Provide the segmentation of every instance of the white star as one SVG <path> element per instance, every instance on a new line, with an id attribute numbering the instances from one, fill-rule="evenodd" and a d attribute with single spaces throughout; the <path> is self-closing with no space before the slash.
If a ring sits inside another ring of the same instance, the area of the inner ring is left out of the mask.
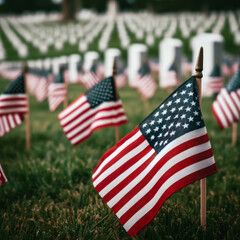
<path id="1" fill-rule="evenodd" d="M 169 101 L 167 104 L 167 106 L 170 106 L 172 103 L 172 101 Z"/>
<path id="2" fill-rule="evenodd" d="M 196 111 L 193 112 L 195 116 L 198 116 L 200 114 Z"/>
<path id="3" fill-rule="evenodd" d="M 162 140 L 159 144 L 160 147 L 163 143 L 163 142 Z"/>
<path id="4" fill-rule="evenodd" d="M 155 127 L 154 130 L 155 132 L 159 130 L 159 127 Z"/>
<path id="5" fill-rule="evenodd" d="M 188 87 L 189 87 L 193 84 L 189 83 L 185 86 Z"/>
<path id="6" fill-rule="evenodd" d="M 162 130 L 166 129 L 166 125 L 167 124 L 163 125 L 162 129 L 164 129 Z"/>
<path id="7" fill-rule="evenodd" d="M 144 123 L 142 126 L 144 129 L 147 125 L 147 123 Z"/>
<path id="8" fill-rule="evenodd" d="M 193 92 L 189 92 L 188 94 L 189 96 L 193 96 Z"/>
<path id="9" fill-rule="evenodd" d="M 180 103 L 181 99 L 179 98 L 175 100 L 176 105 L 178 103 Z"/>
<path id="10" fill-rule="evenodd" d="M 155 148 L 158 144 L 158 143 L 157 141 L 154 145 Z"/>
<path id="11" fill-rule="evenodd" d="M 184 101 L 184 103 L 188 102 L 188 99 L 184 99 L 183 103 Z"/>
<path id="12" fill-rule="evenodd" d="M 151 131 L 150 127 L 148 130 L 147 128 L 146 134 L 149 134 Z"/>
<path id="13" fill-rule="evenodd" d="M 186 108 L 186 112 L 188 112 L 192 109 L 189 107 L 188 107 Z"/>
<path id="14" fill-rule="evenodd" d="M 176 109 L 177 108 L 172 108 L 170 111 L 173 113 Z"/>
<path id="15" fill-rule="evenodd" d="M 171 119 L 171 116 L 168 116 L 166 119 L 167 121 Z"/>
<path id="16" fill-rule="evenodd" d="M 184 119 L 186 116 L 186 114 L 182 114 L 181 119 Z"/>
<path id="17" fill-rule="evenodd" d="M 183 90 L 179 93 L 182 95 L 184 95 L 186 92 L 186 90 Z"/>
<path id="18" fill-rule="evenodd" d="M 200 126 L 201 122 L 196 122 L 196 125 L 199 126 Z"/>
<path id="19" fill-rule="evenodd" d="M 166 108 L 162 113 L 162 115 L 166 115 L 167 111 Z"/>
<path id="20" fill-rule="evenodd" d="M 179 114 L 175 115 L 174 119 L 178 118 L 179 115 L 177 115 Z"/>
<path id="21" fill-rule="evenodd" d="M 164 105 L 163 103 L 160 107 L 161 110 L 164 106 Z"/>
<path id="22" fill-rule="evenodd" d="M 181 125 L 179 121 L 175 126 L 177 127 L 181 127 L 179 126 Z"/>
<path id="23" fill-rule="evenodd" d="M 170 133 L 170 137 L 171 136 L 175 135 L 175 131 L 173 131 Z"/>
<path id="24" fill-rule="evenodd" d="M 177 92 L 173 94 L 173 97 L 176 97 L 178 93 L 179 92 Z"/>
<path id="25" fill-rule="evenodd" d="M 156 122 L 161 123 L 162 123 L 162 118 L 159 118 L 161 119 L 157 119 L 159 120 Z"/>
<path id="26" fill-rule="evenodd" d="M 165 140 L 164 145 L 166 145 L 168 141 L 169 140 Z"/>
<path id="27" fill-rule="evenodd" d="M 155 139 L 155 136 L 153 134 L 150 139 L 153 140 Z"/>
<path id="28" fill-rule="evenodd" d="M 152 120 L 150 123 L 151 127 L 153 124 L 154 126 L 155 120 Z"/>
<path id="29" fill-rule="evenodd" d="M 171 123 L 168 128 L 171 129 L 173 127 L 174 123 Z"/>
<path id="30" fill-rule="evenodd" d="M 188 125 L 190 125 L 185 123 L 184 125 L 181 125 L 185 128 L 183 129 L 188 128 Z"/>
<path id="31" fill-rule="evenodd" d="M 156 117 L 159 116 L 159 112 L 157 112 L 153 115 Z"/>
<path id="32" fill-rule="evenodd" d="M 183 106 L 182 106 L 177 109 L 180 111 L 183 109 Z"/>
<path id="33" fill-rule="evenodd" d="M 192 101 L 191 104 L 193 106 L 197 105 L 196 104 L 196 102 Z"/>
<path id="34" fill-rule="evenodd" d="M 162 137 L 162 133 L 161 132 L 158 136 L 158 138 L 161 138 Z"/>
<path id="35" fill-rule="evenodd" d="M 193 117 L 190 116 L 188 119 L 190 123 L 191 122 L 193 121 Z"/>
<path id="36" fill-rule="evenodd" d="M 167 131 L 164 135 L 165 138 L 168 134 L 168 133 Z"/>

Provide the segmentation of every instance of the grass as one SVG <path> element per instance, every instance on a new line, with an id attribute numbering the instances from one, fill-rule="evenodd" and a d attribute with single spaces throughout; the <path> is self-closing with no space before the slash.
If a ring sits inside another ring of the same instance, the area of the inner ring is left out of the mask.
<path id="1" fill-rule="evenodd" d="M 54 113 L 49 113 L 47 100 L 40 104 L 35 101 L 34 97 L 30 96 L 31 122 L 31 152 L 26 152 L 25 147 L 25 127 L 24 123 L 16 128 L 0 140 L 0 161 L 9 182 L 0 187 L 0 238 L 6 240 L 19 239 L 23 240 L 38 239 L 130 239 L 116 217 L 107 206 L 94 189 L 91 179 L 92 172 L 103 154 L 115 144 L 115 135 L 114 128 L 107 128 L 94 132 L 92 136 L 81 144 L 75 147 L 71 145 L 65 136 L 58 122 L 57 115 L 62 110 L 62 106 Z M 240 239 L 240 218 L 239 214 L 240 204 L 240 157 L 239 138 L 236 147 L 231 147 L 231 128 L 220 131 L 210 109 L 213 98 L 203 98 L 203 113 L 219 172 L 207 178 L 207 227 L 206 232 L 201 228 L 199 213 L 200 204 L 199 193 L 199 181 L 192 184 L 175 193 L 166 201 L 150 224 L 143 228 L 135 238 L 136 240 L 155 239 Z M 121 138 L 132 130 L 168 96 L 167 92 L 159 88 L 153 98 L 149 102 L 149 106 L 144 108 L 138 93 L 127 86 L 119 90 L 129 122 L 120 128 Z M 86 90 L 80 86 L 72 83 L 69 87 L 69 103 Z M 0 78 L 0 93 L 9 82 L 4 79 Z M 237 135 L 240 136 L 240 128 Z"/>

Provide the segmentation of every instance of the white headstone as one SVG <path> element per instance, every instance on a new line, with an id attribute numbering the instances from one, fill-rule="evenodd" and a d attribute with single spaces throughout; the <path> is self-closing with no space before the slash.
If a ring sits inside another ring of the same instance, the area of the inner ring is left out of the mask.
<path id="1" fill-rule="evenodd" d="M 196 63 L 200 47 L 203 46 L 203 69 L 202 74 L 203 72 L 202 85 L 202 95 L 205 96 L 209 96 L 213 94 L 214 92 L 218 92 L 216 88 L 215 90 L 209 88 L 209 83 L 211 80 L 210 76 L 217 64 L 221 67 L 222 59 L 223 38 L 222 36 L 218 34 L 208 33 L 204 33 L 199 35 L 198 35 L 192 39 L 191 44 L 191 45 L 193 52 L 193 74 L 195 71 L 195 63 Z M 222 87 L 219 87 L 219 91 L 220 89 Z"/>
<path id="2" fill-rule="evenodd" d="M 159 45 L 159 69 L 160 67 L 159 76 L 160 81 L 159 83 L 161 87 L 167 87 L 169 86 L 166 79 L 166 76 L 169 71 L 169 69 L 174 62 L 175 62 L 176 70 L 177 75 L 180 77 L 181 71 L 181 67 L 182 47 L 182 42 L 180 39 L 172 38 L 166 38 L 160 42 Z"/>
<path id="3" fill-rule="evenodd" d="M 105 73 L 104 72 L 105 77 L 113 76 L 112 75 L 113 69 L 114 59 L 118 59 L 120 57 L 121 53 L 119 49 L 115 48 L 110 48 L 105 51 L 104 61 Z"/>
<path id="4" fill-rule="evenodd" d="M 143 55 L 147 56 L 147 46 L 143 44 L 132 44 L 128 49 L 128 74 L 129 84 L 133 83 L 137 75 L 139 69 L 143 60 Z"/>
<path id="5" fill-rule="evenodd" d="M 77 82 L 78 78 L 78 74 L 77 65 L 81 60 L 81 56 L 78 54 L 73 54 L 71 55 L 70 55 L 68 60 L 69 64 L 68 75 L 69 73 L 69 81 L 72 82 Z"/>
<path id="6" fill-rule="evenodd" d="M 85 53 L 84 58 L 84 70 L 86 71 L 90 71 L 91 68 L 94 61 L 98 61 L 99 57 L 99 54 L 95 51 L 89 51 Z"/>

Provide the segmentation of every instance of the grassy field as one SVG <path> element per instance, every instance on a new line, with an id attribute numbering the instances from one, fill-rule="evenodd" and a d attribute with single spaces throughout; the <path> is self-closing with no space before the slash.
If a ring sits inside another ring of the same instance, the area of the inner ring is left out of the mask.
<path id="1" fill-rule="evenodd" d="M 62 106 L 54 113 L 49 113 L 47 100 L 39 105 L 34 98 L 30 96 L 31 122 L 31 152 L 25 151 L 25 127 L 24 123 L 0 139 L 0 161 L 9 182 L 0 187 L 0 240 L 13 239 L 29 240 L 34 239 L 107 239 L 130 239 L 116 217 L 107 206 L 94 189 L 91 179 L 92 172 L 103 154 L 115 144 L 115 135 L 114 128 L 108 128 L 97 131 L 85 142 L 75 147 L 71 145 L 65 136 L 57 120 L 58 113 L 62 110 Z M 236 147 L 231 147 L 231 128 L 220 131 L 210 109 L 213 98 L 203 98 L 203 111 L 205 122 L 209 135 L 219 171 L 214 175 L 207 178 L 207 227 L 206 232 L 201 228 L 199 215 L 200 203 L 199 195 L 200 195 L 199 181 L 192 184 L 173 194 L 164 204 L 150 224 L 140 231 L 134 239 L 232 239 L 240 239 L 240 154 L 240 138 Z M 144 107 L 136 90 L 127 87 L 120 89 L 120 94 L 128 119 L 128 123 L 120 128 L 121 138 L 133 129 L 166 98 L 167 94 L 164 90 L 158 89 L 154 96 L 149 102 L 149 107 Z M 69 103 L 85 91 L 83 87 L 74 84 L 69 86 Z M 0 77 L 0 93 L 9 82 Z M 240 128 L 237 135 L 240 136 Z"/>

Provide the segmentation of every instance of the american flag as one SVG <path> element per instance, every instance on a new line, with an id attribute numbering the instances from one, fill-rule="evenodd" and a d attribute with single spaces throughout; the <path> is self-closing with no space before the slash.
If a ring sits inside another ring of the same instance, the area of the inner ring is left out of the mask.
<path id="1" fill-rule="evenodd" d="M 28 92 L 29 92 L 33 95 L 35 94 L 35 90 L 37 86 L 40 76 L 39 75 L 39 70 L 34 69 L 30 69 L 26 74 L 26 79 Z"/>
<path id="2" fill-rule="evenodd" d="M 191 77 L 176 90 L 138 126 L 131 132 L 118 142 L 117 145 L 105 153 L 93 173 L 93 184 L 96 190 L 107 204 L 120 220 L 121 223 L 130 236 L 134 236 L 138 231 L 152 220 L 166 199 L 176 191 L 189 184 L 195 181 L 215 173 L 217 169 L 207 132 L 200 109 L 198 92 L 195 78 Z"/>
<path id="3" fill-rule="evenodd" d="M 0 69 L 0 75 L 4 78 L 11 80 L 15 80 L 21 73 L 22 70 L 20 68 L 16 68 L 12 67 L 13 68 L 6 68 Z"/>
<path id="4" fill-rule="evenodd" d="M 180 80 L 177 72 L 177 69 L 175 61 L 170 65 L 170 66 L 168 70 L 164 75 L 163 79 L 161 79 L 161 86 L 162 88 L 166 88 L 170 87 L 177 86 L 180 84 Z"/>
<path id="5" fill-rule="evenodd" d="M 232 125 L 233 121 L 234 122 L 240 121 L 240 71 L 238 71 L 230 80 L 226 87 L 222 89 L 221 90 L 217 97 L 212 106 L 212 110 L 220 128 L 223 129 L 228 127 Z"/>
<path id="6" fill-rule="evenodd" d="M 63 69 L 60 69 L 59 73 L 55 76 L 54 81 L 54 82 L 49 84 L 48 90 L 48 94 L 49 108 L 51 112 L 55 111 L 61 103 L 63 103 L 67 95 L 67 90 L 66 85 L 64 81 L 63 74 Z"/>
<path id="7" fill-rule="evenodd" d="M 206 78 L 204 82 L 203 80 L 203 95 L 208 96 L 219 92 L 223 86 L 223 78 L 221 74 L 220 64 L 216 64 L 214 67 L 212 72 L 209 77 Z"/>
<path id="8" fill-rule="evenodd" d="M 59 114 L 59 120 L 62 127 L 67 137 L 73 145 L 77 145 L 86 139 L 91 135 L 94 130 L 106 127 L 112 126 L 116 126 L 127 123 L 127 119 L 120 99 L 116 99 L 115 93 L 115 89 L 113 77 L 110 77 L 103 80 L 96 85 L 78 98 L 70 105 Z"/>
<path id="9" fill-rule="evenodd" d="M 0 165 L 0 186 L 7 182 L 7 179 L 3 171 L 1 164 Z"/>
<path id="10" fill-rule="evenodd" d="M 48 77 L 48 72 L 43 70 L 41 72 L 41 76 L 39 77 L 37 85 L 35 89 L 34 94 L 36 98 L 36 100 L 40 103 L 44 101 L 48 96 L 48 88 L 49 84 Z"/>
<path id="11" fill-rule="evenodd" d="M 100 81 L 100 79 L 97 75 L 96 72 L 97 68 L 96 70 L 96 64 L 93 64 L 89 72 L 87 72 L 83 75 L 82 80 L 83 85 L 88 89 L 92 88 L 95 85 Z"/>
<path id="12" fill-rule="evenodd" d="M 28 105 L 27 96 L 25 92 L 24 80 L 24 76 L 21 74 L 17 79 L 10 84 L 4 92 L 4 93 L 0 95 L 0 138 L 18 125 L 22 123 L 24 119 L 23 115 L 27 113 L 28 111 Z"/>
<path id="13" fill-rule="evenodd" d="M 117 69 L 117 73 L 115 78 L 117 87 L 119 89 L 126 85 L 127 80 L 127 76 L 126 71 L 124 68 L 124 67 Z"/>
<path id="14" fill-rule="evenodd" d="M 151 75 L 150 67 L 149 67 L 148 63 L 143 63 L 138 72 L 138 73 L 136 81 L 136 87 L 143 99 L 147 99 L 152 98 L 156 90 L 157 86 L 154 80 Z"/>

